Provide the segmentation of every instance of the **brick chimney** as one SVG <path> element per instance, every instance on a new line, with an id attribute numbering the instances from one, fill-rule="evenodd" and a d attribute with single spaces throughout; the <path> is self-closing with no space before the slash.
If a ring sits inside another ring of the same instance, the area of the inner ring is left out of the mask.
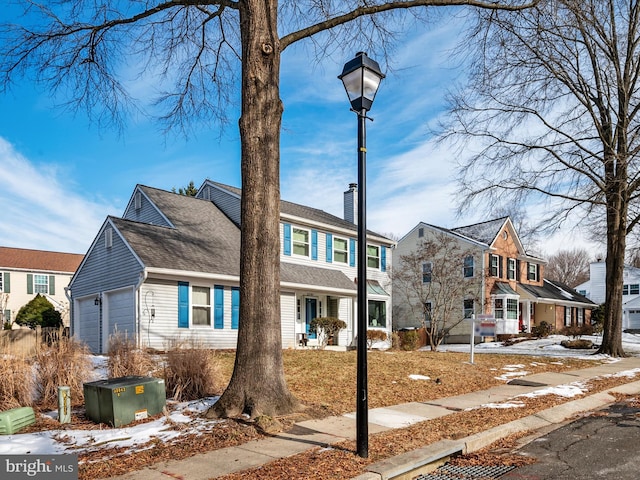
<path id="1" fill-rule="evenodd" d="M 358 204 L 357 197 L 358 187 L 357 183 L 350 183 L 348 190 L 344 192 L 344 219 L 354 224 L 357 224 L 358 216 Z"/>

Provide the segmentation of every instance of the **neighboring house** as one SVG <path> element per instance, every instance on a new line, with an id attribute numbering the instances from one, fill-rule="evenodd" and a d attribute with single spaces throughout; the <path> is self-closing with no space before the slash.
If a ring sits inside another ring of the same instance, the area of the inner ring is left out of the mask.
<path id="1" fill-rule="evenodd" d="M 80 264 L 83 258 L 81 254 L 66 253 L 5 247 L 0 247 L 0 312 L 4 323 L 13 323 L 20 308 L 33 299 L 38 293 L 46 297 L 61 314 L 65 326 L 69 326 L 69 302 L 65 294 L 65 290 L 72 276 Z"/>
<path id="2" fill-rule="evenodd" d="M 143 347 L 165 349 L 178 340 L 194 339 L 211 348 L 236 348 L 239 321 L 240 189 L 206 180 L 195 198 L 141 185 L 136 186 L 122 218 L 107 217 L 71 282 L 73 333 L 88 344 L 93 352 L 107 352 L 109 335 L 117 331 L 125 333 Z M 309 346 L 317 343 L 315 332 L 309 331 L 309 324 L 314 317 L 335 316 L 348 324 L 335 341 L 345 347 L 353 344 L 356 331 L 356 249 L 357 227 L 353 222 L 355 187 L 345 193 L 347 220 L 302 205 L 281 201 L 280 233 L 281 237 L 281 319 L 283 348 L 299 348 L 307 340 Z M 393 241 L 369 231 L 368 242 L 369 327 L 391 333 L 391 284 L 387 271 L 390 266 Z"/>
<path id="3" fill-rule="evenodd" d="M 595 304 L 570 288 L 544 279 L 544 268 L 546 261 L 526 252 L 509 217 L 456 228 L 447 229 L 421 222 L 400 240 L 393 254 L 394 265 L 399 266 L 401 256 L 415 250 L 421 241 L 435 238 L 443 233 L 457 242 L 467 251 L 473 252 L 458 267 L 461 281 L 470 282 L 467 292 L 480 291 L 479 295 L 465 295 L 450 301 L 459 304 L 458 314 L 460 318 L 469 318 L 473 315 L 491 315 L 497 320 L 496 333 L 515 334 L 521 331 L 529 332 L 533 326 L 543 321 L 552 324 L 557 331 L 571 324 L 579 325 L 590 320 L 590 313 Z M 422 326 L 423 318 L 408 314 L 409 310 L 399 302 L 400 294 L 394 296 L 394 328 Z M 471 321 L 460 323 L 450 331 L 445 341 L 449 343 L 468 342 L 471 334 Z M 425 268 L 429 269 L 430 259 L 425 259 Z M 417 301 L 430 302 L 428 297 Z"/>
<path id="4" fill-rule="evenodd" d="M 623 298 L 622 302 L 623 318 L 622 330 L 636 330 L 640 329 L 640 268 L 625 266 L 623 273 Z M 606 262 L 599 260 L 590 264 L 590 276 L 589 280 L 577 286 L 576 290 L 597 304 L 603 304 L 606 299 Z"/>

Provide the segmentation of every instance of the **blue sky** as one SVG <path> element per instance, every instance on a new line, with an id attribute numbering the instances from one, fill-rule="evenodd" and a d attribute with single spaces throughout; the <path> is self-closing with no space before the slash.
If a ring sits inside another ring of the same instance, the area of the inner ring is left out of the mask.
<path id="1" fill-rule="evenodd" d="M 217 130 L 195 128 L 190 139 L 161 133 L 159 124 L 143 116 L 128 120 L 123 132 L 96 127 L 82 111 L 74 114 L 59 109 L 47 93 L 25 79 L 9 92 L 0 95 L 0 212 L 0 246 L 85 253 L 107 215 L 121 216 L 136 183 L 169 190 L 187 185 L 192 179 L 198 187 L 206 178 L 240 187 L 240 151 L 235 112 L 230 115 L 232 122 L 221 137 Z M 370 114 L 376 121 L 367 123 L 367 176 L 368 226 L 371 230 L 400 237 L 421 221 L 449 228 L 485 220 L 477 207 L 461 218 L 455 217 L 455 158 L 445 147 L 436 145 L 428 130 L 443 112 L 446 89 L 464 73 L 450 61 L 450 51 L 460 37 L 454 22 L 443 21 L 426 29 L 411 31 L 394 56 L 394 69 L 383 81 Z M 281 93 L 285 108 L 281 147 L 281 198 L 343 216 L 343 194 L 349 183 L 357 181 L 356 146 L 356 116 L 350 110 L 343 86 L 337 77 L 348 58 L 326 58 L 319 64 L 311 60 L 304 48 L 294 46 L 284 52 L 282 60 Z M 538 249 L 545 255 L 572 245 L 593 247 L 568 230 L 543 241 Z"/>

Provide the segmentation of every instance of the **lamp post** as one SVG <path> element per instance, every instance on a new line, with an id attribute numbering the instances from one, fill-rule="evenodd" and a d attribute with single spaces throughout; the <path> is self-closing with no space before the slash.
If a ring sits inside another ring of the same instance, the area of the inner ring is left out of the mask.
<path id="1" fill-rule="evenodd" d="M 371 59 L 363 52 L 358 52 L 354 58 L 345 64 L 342 73 L 338 78 L 342 80 L 351 104 L 351 110 L 358 115 L 358 221 L 357 238 L 358 242 L 357 257 L 357 368 L 356 433 L 357 454 L 363 458 L 368 458 L 368 394 L 367 371 L 367 328 L 368 324 L 367 311 L 368 304 L 367 297 L 367 280 L 366 275 L 367 263 L 366 216 L 366 128 L 367 112 L 371 107 L 380 83 L 384 77 L 377 62 Z"/>

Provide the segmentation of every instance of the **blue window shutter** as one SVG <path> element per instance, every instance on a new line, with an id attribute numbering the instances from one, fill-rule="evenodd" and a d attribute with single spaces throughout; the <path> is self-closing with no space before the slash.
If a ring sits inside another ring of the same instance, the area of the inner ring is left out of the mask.
<path id="1" fill-rule="evenodd" d="M 219 285 L 214 285 L 214 329 L 224 329 L 224 287 Z"/>
<path id="2" fill-rule="evenodd" d="M 356 265 L 356 243 L 355 239 L 349 239 L 350 249 L 350 266 L 353 267 Z"/>
<path id="3" fill-rule="evenodd" d="M 238 287 L 233 287 L 232 290 L 232 326 L 231 324 L 232 329 L 238 329 L 239 319 L 240 292 Z"/>
<path id="4" fill-rule="evenodd" d="M 318 258 L 318 234 L 317 230 L 311 230 L 311 259 L 313 260 L 317 260 Z"/>
<path id="5" fill-rule="evenodd" d="M 381 250 L 380 254 L 381 258 L 381 270 L 382 272 L 386 272 L 386 248 L 385 246 L 381 246 Z"/>
<path id="6" fill-rule="evenodd" d="M 189 282 L 178 282 L 178 328 L 189 328 Z"/>
<path id="7" fill-rule="evenodd" d="M 285 224 L 283 225 L 284 229 L 284 255 L 290 256 L 291 254 L 291 225 L 289 224 Z"/>
<path id="8" fill-rule="evenodd" d="M 328 263 L 332 263 L 332 234 L 328 233 L 326 235 L 326 262 Z"/>
<path id="9" fill-rule="evenodd" d="M 55 276 L 51 275 L 50 277 L 49 275 L 49 294 L 51 295 L 55 295 Z"/>
<path id="10" fill-rule="evenodd" d="M 33 274 L 27 274 L 27 294 L 33 294 Z"/>
<path id="11" fill-rule="evenodd" d="M 5 272 L 4 275 L 3 288 L 3 292 L 6 293 L 10 293 L 10 274 L 9 272 Z"/>

